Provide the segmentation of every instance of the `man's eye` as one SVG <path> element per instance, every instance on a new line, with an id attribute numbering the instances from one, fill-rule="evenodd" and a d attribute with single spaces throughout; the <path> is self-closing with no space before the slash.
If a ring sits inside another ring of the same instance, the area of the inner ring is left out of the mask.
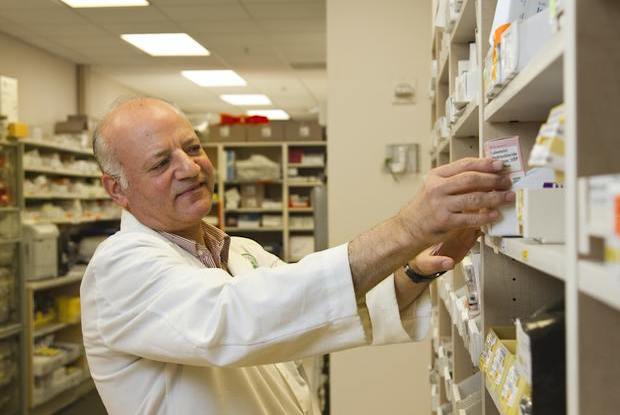
<path id="1" fill-rule="evenodd" d="M 187 152 L 190 154 L 196 154 L 200 153 L 201 149 L 201 145 L 197 144 L 195 145 L 190 145 L 192 146 L 188 147 Z"/>
<path id="2" fill-rule="evenodd" d="M 163 159 L 152 167 L 151 170 L 152 171 L 158 170 L 166 166 L 168 162 L 168 160 L 167 159 Z"/>

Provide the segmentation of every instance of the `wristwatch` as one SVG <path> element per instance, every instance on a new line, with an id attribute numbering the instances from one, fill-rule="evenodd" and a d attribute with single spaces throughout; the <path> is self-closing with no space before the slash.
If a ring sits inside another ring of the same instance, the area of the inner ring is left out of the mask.
<path id="1" fill-rule="evenodd" d="M 406 275 L 410 278 L 412 282 L 417 283 L 430 282 L 442 275 L 447 271 L 441 271 L 434 274 L 428 275 L 427 276 L 421 275 L 414 271 L 408 263 L 404 267 L 404 271 Z"/>

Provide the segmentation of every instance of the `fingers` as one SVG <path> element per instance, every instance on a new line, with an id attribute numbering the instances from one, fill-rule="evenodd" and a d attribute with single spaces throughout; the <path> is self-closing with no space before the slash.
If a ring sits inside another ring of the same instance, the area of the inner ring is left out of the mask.
<path id="1" fill-rule="evenodd" d="M 448 202 L 449 208 L 452 212 L 460 212 L 475 211 L 486 208 L 493 209 L 514 202 L 515 198 L 515 193 L 511 191 L 506 191 L 502 192 L 479 192 L 469 193 L 461 195 L 451 196 Z"/>
<path id="2" fill-rule="evenodd" d="M 478 191 L 507 190 L 511 188 L 512 184 L 510 177 L 506 175 L 476 172 L 470 171 L 453 176 L 447 179 L 444 183 L 444 191 L 448 194 L 459 194 Z"/>
<path id="3" fill-rule="evenodd" d="M 449 270 L 453 268 L 455 264 L 453 259 L 449 257 L 445 256 L 435 256 L 421 255 L 415 258 L 415 271 L 422 275 L 431 275 L 440 272 Z"/>
<path id="4" fill-rule="evenodd" d="M 465 228 L 472 227 L 480 227 L 494 222 L 498 220 L 502 215 L 496 210 L 490 210 L 486 211 L 482 211 L 478 213 L 463 213 L 454 215 L 453 223 L 455 227 Z"/>
<path id="5" fill-rule="evenodd" d="M 497 173 L 503 170 L 504 166 L 502 161 L 489 158 L 464 158 L 452 163 L 434 169 L 434 172 L 441 177 L 448 177 L 469 171 L 475 171 L 489 173 Z"/>

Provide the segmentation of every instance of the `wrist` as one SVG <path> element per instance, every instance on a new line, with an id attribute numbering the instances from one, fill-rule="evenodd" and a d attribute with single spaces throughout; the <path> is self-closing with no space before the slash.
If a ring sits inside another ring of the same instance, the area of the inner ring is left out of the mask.
<path id="1" fill-rule="evenodd" d="M 445 273 L 447 271 L 441 271 L 428 275 L 421 274 L 418 270 L 414 269 L 408 262 L 403 268 L 405 274 L 412 282 L 417 284 L 422 283 L 427 283 L 431 282 L 437 278 Z"/>

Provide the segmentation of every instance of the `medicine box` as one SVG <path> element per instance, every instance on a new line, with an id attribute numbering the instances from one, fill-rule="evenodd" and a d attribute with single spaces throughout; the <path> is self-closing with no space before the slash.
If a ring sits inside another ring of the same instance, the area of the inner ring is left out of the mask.
<path id="1" fill-rule="evenodd" d="M 322 129 L 317 121 L 290 121 L 286 123 L 285 138 L 286 141 L 318 141 L 322 140 Z"/>
<path id="2" fill-rule="evenodd" d="M 520 235 L 526 238 L 531 238 L 539 241 L 543 243 L 565 243 L 565 225 L 564 221 L 565 217 L 565 191 L 562 187 L 556 189 L 521 189 L 517 191 L 516 204 L 518 226 Z"/>
<path id="3" fill-rule="evenodd" d="M 241 124 L 237 124 L 233 125 L 213 125 L 209 127 L 209 133 L 208 137 L 207 142 L 242 142 L 246 141 L 246 126 Z"/>
<path id="4" fill-rule="evenodd" d="M 285 137 L 285 128 L 286 122 L 278 121 L 272 121 L 266 124 L 247 125 L 247 141 L 283 141 Z"/>

